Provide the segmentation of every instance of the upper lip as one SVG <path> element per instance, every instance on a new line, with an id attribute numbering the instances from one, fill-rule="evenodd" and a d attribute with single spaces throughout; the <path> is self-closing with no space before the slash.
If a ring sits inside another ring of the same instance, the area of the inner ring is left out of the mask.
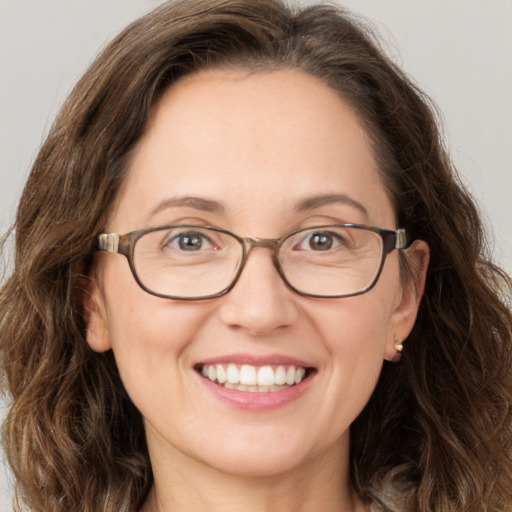
<path id="1" fill-rule="evenodd" d="M 303 360 L 285 355 L 281 354 L 255 355 L 253 354 L 235 353 L 236 354 L 223 355 L 205 359 L 197 362 L 194 366 L 201 365 L 227 364 L 231 363 L 233 364 L 259 366 L 273 366 L 284 365 L 308 368 L 312 368 L 311 364 Z"/>

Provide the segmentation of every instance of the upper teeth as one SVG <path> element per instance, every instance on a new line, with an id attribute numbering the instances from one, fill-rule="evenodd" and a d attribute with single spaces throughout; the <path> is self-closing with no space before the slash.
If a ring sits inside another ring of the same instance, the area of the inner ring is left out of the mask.
<path id="1" fill-rule="evenodd" d="M 286 385 L 290 386 L 299 383 L 305 378 L 306 372 L 305 368 L 292 366 L 278 366 L 274 367 L 269 365 L 258 367 L 250 365 L 246 365 L 238 366 L 234 364 L 217 364 L 213 365 L 203 365 L 201 369 L 202 375 L 212 381 L 222 384 L 228 383 L 237 385 L 238 384 L 248 386 L 265 386 Z"/>

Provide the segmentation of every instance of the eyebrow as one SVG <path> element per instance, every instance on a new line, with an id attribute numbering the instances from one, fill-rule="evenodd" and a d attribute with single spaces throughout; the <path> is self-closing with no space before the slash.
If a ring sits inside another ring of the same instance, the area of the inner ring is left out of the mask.
<path id="1" fill-rule="evenodd" d="M 198 197 L 190 196 L 163 199 L 150 211 L 150 215 L 154 215 L 166 209 L 176 207 L 188 207 L 203 211 L 217 213 L 222 213 L 226 210 L 223 205 L 216 201 Z M 344 194 L 326 194 L 310 197 L 299 201 L 295 206 L 295 211 L 305 211 L 314 209 L 333 204 L 338 204 L 347 205 L 359 210 L 368 217 L 367 209 L 359 202 Z"/>
<path id="2" fill-rule="evenodd" d="M 225 209 L 223 205 L 215 201 L 197 197 L 189 196 L 177 197 L 164 199 L 160 202 L 150 211 L 150 215 L 154 215 L 169 208 L 178 207 L 188 207 L 203 211 L 217 213 L 223 213 Z"/>
<path id="3" fill-rule="evenodd" d="M 350 197 L 344 194 L 326 194 L 310 197 L 302 200 L 297 203 L 295 207 L 295 211 L 302 211 L 311 210 L 333 204 L 338 204 L 347 205 L 361 211 L 366 216 L 368 216 L 368 211 L 361 203 Z"/>

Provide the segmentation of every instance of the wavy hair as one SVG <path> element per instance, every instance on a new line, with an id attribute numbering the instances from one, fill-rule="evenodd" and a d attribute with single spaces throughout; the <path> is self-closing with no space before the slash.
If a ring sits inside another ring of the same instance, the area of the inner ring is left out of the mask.
<path id="1" fill-rule="evenodd" d="M 351 428 L 351 469 L 354 486 L 364 500 L 380 504 L 382 509 L 433 512 L 503 511 L 512 509 L 512 353 L 511 280 L 486 257 L 486 245 L 477 209 L 458 179 L 440 138 L 434 105 L 384 53 L 369 27 L 345 10 L 329 6 L 311 6 L 296 10 L 276 0 L 182 0 L 165 4 L 130 25 L 108 45 L 82 77 L 63 106 L 36 159 L 22 195 L 12 233 L 15 237 L 14 270 L 0 292 L 0 339 L 3 377 L 12 400 L 3 428 L 4 447 L 16 480 L 16 510 L 50 512 L 137 512 L 153 483 L 141 416 L 125 393 L 111 353 L 95 354 L 86 343 L 82 303 L 91 266 L 94 236 L 104 228 L 106 217 L 127 172 L 134 149 L 160 96 L 182 76 L 205 68 L 234 67 L 256 72 L 292 68 L 314 75 L 338 91 L 365 123 L 380 170 L 395 208 L 398 221 L 414 238 L 426 241 L 432 250 L 425 295 L 400 364 L 385 364 L 374 394 Z"/>

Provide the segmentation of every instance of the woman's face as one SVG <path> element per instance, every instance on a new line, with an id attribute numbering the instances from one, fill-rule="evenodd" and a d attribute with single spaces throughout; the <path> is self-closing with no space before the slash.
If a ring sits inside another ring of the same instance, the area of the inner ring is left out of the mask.
<path id="1" fill-rule="evenodd" d="M 366 404 L 378 379 L 383 360 L 394 357 L 394 335 L 405 338 L 413 326 L 417 305 L 413 286 L 400 286 L 397 250 L 389 254 L 376 287 L 364 295 L 332 299 L 307 298 L 292 291 L 277 274 L 268 248 L 253 248 L 239 281 L 226 296 L 195 302 L 164 299 L 150 295 L 137 286 L 124 256 L 99 253 L 92 296 L 87 308 L 89 345 L 97 351 L 113 350 L 124 385 L 144 419 L 153 464 L 200 463 L 226 472 L 259 475 L 276 474 L 321 461 L 325 467 L 347 460 L 349 426 Z M 295 70 L 251 74 L 218 69 L 189 76 L 172 87 L 161 100 L 134 155 L 131 170 L 119 194 L 106 231 L 122 233 L 153 226 L 177 223 L 219 226 L 244 237 L 278 238 L 298 228 L 348 222 L 396 229 L 393 207 L 380 179 L 367 135 L 354 112 L 334 91 L 315 78 Z M 248 373 L 270 366 L 274 376 L 292 366 L 307 368 L 306 378 L 299 384 L 276 391 L 232 391 L 202 375 L 199 368 L 219 365 L 225 370 L 248 365 Z"/>

